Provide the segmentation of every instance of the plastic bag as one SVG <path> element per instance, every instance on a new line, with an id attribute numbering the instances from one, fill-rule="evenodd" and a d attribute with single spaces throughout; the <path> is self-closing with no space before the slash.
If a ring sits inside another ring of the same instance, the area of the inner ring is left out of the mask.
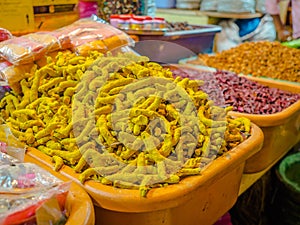
<path id="1" fill-rule="evenodd" d="M 234 19 L 227 20 L 223 20 L 218 24 L 222 27 L 222 31 L 216 35 L 216 46 L 217 52 L 219 52 L 235 47 L 240 44 L 247 41 L 258 41 L 265 40 L 274 41 L 276 38 L 276 31 L 273 22 L 272 17 L 269 15 L 265 15 L 261 20 L 259 24 L 256 29 L 252 32 L 243 36 L 244 37 L 240 37 L 239 32 L 239 28 Z"/>
<path id="2" fill-rule="evenodd" d="M 236 1 L 228 0 L 219 0 L 218 2 L 217 11 L 219 12 L 238 13 L 248 12 L 251 13 L 255 13 L 256 1 L 254 0 L 234 0 Z"/>
<path id="3" fill-rule="evenodd" d="M 218 0 L 203 0 L 201 1 L 200 10 L 205 11 L 217 11 L 218 7 Z"/>
<path id="4" fill-rule="evenodd" d="M 59 50 L 63 50 L 67 49 L 71 47 L 71 42 L 68 36 L 62 36 L 58 33 L 55 31 L 48 32 L 42 31 L 34 33 L 33 33 L 26 35 L 26 38 L 28 38 L 31 40 L 45 44 L 46 52 L 51 52 Z"/>
<path id="5" fill-rule="evenodd" d="M 134 41 L 125 33 L 108 24 L 102 22 L 96 21 L 91 18 L 84 18 L 86 19 L 81 19 L 68 26 L 61 28 L 55 32 L 61 36 L 67 36 L 70 38 L 73 50 L 77 53 L 81 55 L 87 55 L 91 51 L 96 50 L 105 53 L 114 49 L 120 47 L 128 45 L 133 45 Z"/>
<path id="6" fill-rule="evenodd" d="M 42 189 L 47 189 L 58 185 L 62 183 L 62 181 L 51 174 L 47 171 L 36 165 L 31 163 L 19 163 L 14 166 L 4 165 L 0 166 L 0 194 L 23 194 L 31 192 L 35 192 Z"/>
<path id="7" fill-rule="evenodd" d="M 0 166 L 5 165 L 16 165 L 14 164 L 19 163 L 21 162 L 17 159 L 8 155 L 8 154 L 2 152 L 5 148 L 6 150 L 6 145 L 3 146 L 3 143 L 0 142 Z"/>
<path id="8" fill-rule="evenodd" d="M 0 127 L 0 143 L 5 143 L 6 148 L 3 151 L 9 155 L 21 161 L 22 162 L 24 161 L 25 151 L 26 151 L 25 146 L 25 145 L 16 138 L 12 133 L 9 127 L 5 124 L 1 124 Z"/>
<path id="9" fill-rule="evenodd" d="M 0 42 L 7 40 L 12 38 L 13 36 L 7 29 L 1 28 L 0 29 Z"/>
<path id="10" fill-rule="evenodd" d="M 250 19 L 239 19 L 235 20 L 235 23 L 238 25 L 239 29 L 239 36 L 242 37 L 252 32 L 257 28 L 259 24 L 261 19 L 259 18 L 252 18 Z"/>
<path id="11" fill-rule="evenodd" d="M 219 24 L 222 28 L 221 32 L 217 34 L 216 35 L 216 48 L 217 52 L 220 52 L 235 47 L 241 43 L 242 43 L 239 34 L 239 27 L 234 23 L 234 19 L 229 19 L 231 20 L 222 20 Z"/>
<path id="12" fill-rule="evenodd" d="M 65 49 L 71 46 L 70 41 L 67 36 L 61 36 L 54 32 L 37 32 L 13 38 L 2 42 L 0 42 L 0 56 L 11 63 L 15 65 L 26 64 L 31 63 L 40 58 L 45 54 L 59 49 Z"/>
<path id="13" fill-rule="evenodd" d="M 19 81 L 26 77 L 27 73 L 31 73 L 30 72 L 34 65 L 33 63 L 26 64 L 20 65 L 14 65 L 7 61 L 4 61 L 0 62 L 0 80 L 4 82 L 2 83 L 10 86 L 18 93 L 19 93 L 18 90 L 14 89 L 14 85 L 20 86 L 19 85 Z"/>
<path id="14" fill-rule="evenodd" d="M 34 41 L 30 39 L 25 36 L 22 36 L 15 38 L 4 41 L 0 43 L 0 56 L 5 59 L 11 63 L 16 65 L 29 63 L 32 62 L 38 58 L 46 52 L 46 49 L 44 44 L 39 42 Z"/>
<path id="15" fill-rule="evenodd" d="M 291 40 L 293 41 L 282 42 L 282 45 L 292 48 L 300 48 L 300 37 L 299 39 Z"/>
<path id="16" fill-rule="evenodd" d="M 35 192 L 32 192 L 19 195 L 10 195 L 12 194 L 5 195 L 5 198 L 0 198 L 0 205 L 2 212 L 0 215 L 0 224 L 5 225 L 14 225 L 27 223 L 30 224 L 36 224 L 36 217 L 35 215 L 37 210 L 41 207 L 48 201 L 53 198 L 57 201 L 60 209 L 63 212 L 65 208 L 65 205 L 71 182 L 65 182 L 67 183 L 62 183 L 54 187 L 47 189 L 41 189 Z M 54 210 L 57 211 L 56 207 L 48 209 L 48 211 Z"/>
<path id="17" fill-rule="evenodd" d="M 242 42 L 249 41 L 264 41 L 262 40 L 274 41 L 276 38 L 276 30 L 273 21 L 272 17 L 270 15 L 266 14 L 261 20 L 261 21 L 256 29 L 252 32 L 242 37 L 241 40 Z"/>
<path id="18" fill-rule="evenodd" d="M 256 11 L 262 13 L 266 13 L 266 6 L 264 5 L 266 5 L 265 1 L 267 0 L 256 0 Z"/>
<path id="19" fill-rule="evenodd" d="M 4 72 L 2 72 L 8 68 L 8 67 L 12 66 L 12 64 L 5 60 L 1 60 L 3 61 L 0 60 L 0 80 L 2 82 L 6 82 L 7 85 L 7 78 Z"/>

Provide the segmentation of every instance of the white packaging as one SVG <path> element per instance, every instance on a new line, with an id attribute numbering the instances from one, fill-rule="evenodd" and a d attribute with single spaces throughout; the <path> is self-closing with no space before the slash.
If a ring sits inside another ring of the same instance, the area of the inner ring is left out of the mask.
<path id="1" fill-rule="evenodd" d="M 256 1 L 254 0 L 234 0 L 236 1 L 228 0 L 219 0 L 218 3 L 217 10 L 218 12 L 235 13 L 255 13 L 256 3 Z"/>

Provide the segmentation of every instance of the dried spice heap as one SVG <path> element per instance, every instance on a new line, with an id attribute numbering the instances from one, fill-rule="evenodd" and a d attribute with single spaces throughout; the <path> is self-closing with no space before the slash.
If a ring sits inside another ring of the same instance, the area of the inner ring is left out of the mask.
<path id="1" fill-rule="evenodd" d="M 18 94 L 12 91 L 0 101 L 1 115 L 18 138 L 29 146 L 34 147 L 52 157 L 56 171 L 65 164 L 73 168 L 76 172 L 81 173 L 79 181 L 84 182 L 88 179 L 93 179 L 104 184 L 122 188 L 131 188 L 138 189 L 144 197 L 150 188 L 179 182 L 182 177 L 199 174 L 202 169 L 216 158 L 241 143 L 250 135 L 251 129 L 250 121 L 245 118 L 232 118 L 227 115 L 227 110 L 213 105 L 213 101 L 208 101 L 207 94 L 198 88 L 203 82 L 178 77 L 174 79 L 171 71 L 163 68 L 157 63 L 149 62 L 147 58 L 127 53 L 116 56 L 109 55 L 105 57 L 99 53 L 93 51 L 90 56 L 84 57 L 68 52 L 58 54 L 55 59 L 48 58 L 48 64 L 40 69 L 34 70 L 21 81 L 22 92 Z"/>
<path id="2" fill-rule="evenodd" d="M 300 94 L 294 93 L 276 88 L 270 87 L 251 80 L 244 76 L 240 76 L 234 73 L 226 71 L 220 71 L 212 72 L 189 68 L 182 68 L 172 68 L 173 75 L 191 79 L 204 80 L 204 85 L 200 87 L 202 90 L 208 94 L 210 99 L 214 101 L 215 105 L 224 106 L 232 106 L 234 111 L 245 113 L 263 115 L 278 113 L 294 104 L 295 103 L 300 100 Z"/>
<path id="3" fill-rule="evenodd" d="M 259 41 L 261 42 L 247 42 L 239 45 L 239 46 L 217 53 L 214 55 L 200 54 L 198 60 L 190 61 L 193 64 L 202 64 L 222 70 L 226 70 L 247 75 L 250 74 L 254 76 L 262 76 L 296 82 L 300 82 L 300 50 L 283 46 L 278 42 Z"/>

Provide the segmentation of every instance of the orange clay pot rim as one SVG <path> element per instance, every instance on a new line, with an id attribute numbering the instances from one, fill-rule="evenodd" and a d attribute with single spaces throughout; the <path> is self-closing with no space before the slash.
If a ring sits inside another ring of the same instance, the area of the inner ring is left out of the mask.
<path id="1" fill-rule="evenodd" d="M 141 197 L 139 191 L 140 190 L 123 189 L 101 184 L 101 183 L 91 180 L 85 182 L 83 186 L 86 191 L 90 194 L 96 204 L 103 208 L 116 211 L 127 212 L 142 212 L 165 209 L 174 207 L 185 202 L 192 197 L 191 193 L 200 187 L 207 186 L 230 171 L 234 170 L 238 166 L 242 164 L 250 157 L 256 153 L 262 148 L 263 142 L 263 133 L 259 127 L 252 123 L 251 126 L 252 127 L 251 136 L 243 142 L 228 152 L 214 160 L 202 173 L 202 175 L 192 176 L 182 179 L 179 183 L 160 188 L 154 188 L 149 191 L 146 197 Z M 26 154 L 46 164 L 51 170 L 53 167 L 53 163 L 51 162 L 51 158 L 38 150 L 33 148 L 29 148 Z M 59 173 L 68 178 L 78 183 L 79 174 L 75 173 L 73 169 L 68 166 L 63 166 Z"/>
<path id="2" fill-rule="evenodd" d="M 285 123 L 287 119 L 288 119 L 296 113 L 300 111 L 300 99 L 298 101 L 286 108 L 279 112 L 271 114 L 254 114 L 242 113 L 234 111 L 230 111 L 228 114 L 237 117 L 246 117 L 256 124 L 261 127 L 269 127 L 281 125 Z M 276 80 L 266 79 L 267 78 L 249 76 L 241 74 L 236 74 L 239 76 L 245 77 L 250 80 L 255 81 L 259 83 L 264 83 L 264 85 L 274 85 L 278 87 L 275 87 L 282 90 L 282 86 L 290 88 L 292 93 L 300 93 L 300 83 L 299 85 L 287 82 L 280 81 Z M 181 68 L 186 68 L 210 72 L 216 71 L 216 69 L 212 67 L 201 66 L 197 66 L 181 64 L 170 64 L 170 66 Z"/>

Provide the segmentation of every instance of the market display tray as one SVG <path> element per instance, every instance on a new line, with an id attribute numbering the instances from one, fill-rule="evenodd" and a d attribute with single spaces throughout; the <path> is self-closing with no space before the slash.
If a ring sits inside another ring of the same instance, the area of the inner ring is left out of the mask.
<path id="1" fill-rule="evenodd" d="M 261 149 L 263 141 L 263 134 L 260 128 L 254 124 L 251 124 L 251 136 L 243 142 L 231 150 L 216 159 L 203 171 L 201 175 L 187 177 L 183 179 L 177 184 L 170 185 L 160 188 L 154 188 L 149 191 L 146 197 L 141 197 L 138 190 L 126 189 L 121 189 L 110 186 L 104 185 L 95 181 L 86 181 L 82 186 L 89 194 L 92 198 L 95 204 L 96 224 L 107 225 L 138 225 L 142 224 L 147 225 L 193 225 L 201 221 L 202 224 L 213 224 L 217 219 L 223 215 L 233 206 L 237 199 L 242 175 L 244 169 L 245 161 Z M 26 156 L 36 160 L 43 164 L 45 169 L 53 170 L 53 164 L 50 157 L 34 148 L 29 148 L 26 154 Z M 68 166 L 64 166 L 58 173 L 66 178 L 79 183 L 79 174 Z"/>
<path id="2" fill-rule="evenodd" d="M 218 69 L 211 67 L 209 67 L 204 65 L 205 63 L 202 65 L 191 63 L 193 61 L 198 59 L 198 55 L 196 55 L 191 57 L 185 58 L 183 58 L 178 61 L 178 64 L 185 65 L 189 65 L 193 67 L 203 69 L 201 68 L 206 68 L 212 71 L 216 71 Z M 277 78 L 273 78 L 265 76 L 254 76 L 250 74 L 241 74 L 241 75 L 249 77 L 258 78 L 264 79 L 277 82 L 281 82 L 293 85 L 299 86 L 300 84 L 299 82 L 295 82 L 286 80 L 279 79 Z M 210 53 L 209 55 L 214 55 L 214 53 Z"/>
<path id="3" fill-rule="evenodd" d="M 181 59 L 191 57 L 196 55 L 200 53 L 211 53 L 213 49 L 215 35 L 219 32 L 221 32 L 221 27 L 217 25 L 204 25 L 202 26 L 194 26 L 197 28 L 193 30 L 175 31 L 169 31 L 165 32 L 161 35 L 157 35 L 149 34 L 145 33 L 138 35 L 139 41 L 135 43 L 133 49 L 141 55 L 147 56 L 153 61 L 168 63 L 177 63 Z"/>
<path id="4" fill-rule="evenodd" d="M 168 30 L 167 28 L 163 29 L 154 29 L 150 30 L 140 29 L 126 29 L 122 28 L 124 29 L 120 29 L 130 35 L 164 35 Z"/>
<path id="5" fill-rule="evenodd" d="M 192 25 L 190 26 L 194 29 L 175 31 L 169 30 L 168 28 L 160 29 L 145 30 L 143 29 L 120 29 L 122 30 L 128 34 L 135 35 L 146 35 L 144 36 L 153 35 L 172 36 L 181 35 L 179 36 L 186 35 L 196 35 L 204 33 L 216 32 L 220 32 L 221 31 L 221 27 L 220 26 L 212 25 L 201 25 L 203 26 L 197 25 Z"/>

